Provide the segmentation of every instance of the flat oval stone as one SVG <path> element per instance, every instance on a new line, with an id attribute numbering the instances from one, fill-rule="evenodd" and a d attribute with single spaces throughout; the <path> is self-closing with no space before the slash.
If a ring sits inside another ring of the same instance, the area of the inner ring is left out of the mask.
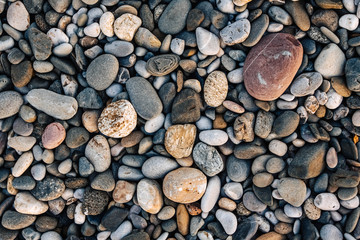
<path id="1" fill-rule="evenodd" d="M 94 167 L 96 172 L 103 172 L 108 169 L 111 163 L 111 160 L 110 147 L 107 140 L 104 136 L 100 135 L 97 135 L 91 139 L 88 143 L 85 149 L 85 155 L 92 164 Z"/>
<path id="2" fill-rule="evenodd" d="M 87 69 L 86 75 L 86 79 L 89 85 L 96 90 L 100 91 L 104 90 L 110 86 L 113 82 L 116 79 L 119 68 L 119 63 L 116 57 L 110 54 L 104 54 L 94 59 L 90 64 Z"/>
<path id="3" fill-rule="evenodd" d="M 172 54 L 164 54 L 162 55 L 158 55 L 151 58 L 147 61 L 146 65 L 146 69 L 151 75 L 156 76 L 163 76 L 168 74 L 172 72 L 179 66 L 180 58 L 178 55 Z"/>
<path id="4" fill-rule="evenodd" d="M 49 124 L 45 129 L 42 135 L 42 141 L 44 148 L 49 149 L 53 149 L 59 146 L 65 139 L 66 135 L 66 131 L 64 127 L 60 123 L 56 122 Z"/>
<path id="5" fill-rule="evenodd" d="M 323 78 L 321 74 L 317 72 L 309 72 L 299 75 L 292 83 L 290 89 L 291 94 L 292 94 L 296 97 L 300 97 L 308 95 L 314 94 L 315 90 L 317 90 L 321 85 L 323 81 Z"/>
<path id="6" fill-rule="evenodd" d="M 274 100 L 281 96 L 291 83 L 302 62 L 303 50 L 301 43 L 292 36 L 293 35 L 282 33 L 268 34 L 254 47 L 250 51 L 245 61 L 244 70 L 244 81 L 246 89 L 250 95 L 259 100 L 268 101 Z"/>
<path id="7" fill-rule="evenodd" d="M 233 45 L 241 43 L 245 41 L 249 35 L 251 27 L 249 20 L 245 19 L 241 19 L 237 21 L 229 25 L 228 25 L 220 31 L 220 35 L 222 39 L 226 45 Z"/>
<path id="8" fill-rule="evenodd" d="M 34 215 L 39 215 L 44 213 L 49 209 L 48 205 L 44 202 L 38 200 L 32 195 L 28 192 L 19 192 L 16 196 L 15 198 L 14 205 L 15 210 L 20 213 Z"/>
<path id="9" fill-rule="evenodd" d="M 30 61 L 25 60 L 20 63 L 16 65 L 11 65 L 11 78 L 14 85 L 19 88 L 26 86 L 30 81 L 34 74 L 34 71 L 32 65 Z"/>
<path id="10" fill-rule="evenodd" d="M 1 225 L 7 229 L 12 230 L 19 230 L 27 227 L 34 223 L 36 219 L 36 216 L 28 215 L 19 213 L 15 211 L 9 210 L 7 210 L 2 217 Z"/>
<path id="11" fill-rule="evenodd" d="M 296 207 L 300 207 L 302 205 L 306 198 L 306 187 L 305 183 L 301 180 L 293 178 L 282 178 L 279 183 L 278 190 L 279 193 L 282 198 L 287 202 Z"/>
<path id="12" fill-rule="evenodd" d="M 152 179 L 157 179 L 162 178 L 169 172 L 175 169 L 179 166 L 176 161 L 173 160 L 169 158 L 160 156 L 155 156 L 148 159 L 143 163 L 142 168 L 142 173 L 143 173 L 145 177 Z"/>
<path id="13" fill-rule="evenodd" d="M 137 124 L 137 115 L 135 110 L 131 103 L 127 100 L 120 100 L 109 104 L 102 112 L 98 120 L 98 127 L 100 132 L 107 136 L 115 138 L 122 138 L 128 136 L 135 128 Z"/>
<path id="14" fill-rule="evenodd" d="M 163 192 L 166 197 L 175 202 L 182 203 L 190 203 L 198 201 L 204 194 L 206 189 L 207 183 L 207 179 L 205 175 L 198 169 L 185 167 L 182 167 L 173 171 L 172 171 L 165 176 L 163 183 Z"/>
<path id="15" fill-rule="evenodd" d="M 50 37 L 36 28 L 30 28 L 28 31 L 28 35 L 31 48 L 33 52 L 34 56 L 36 60 L 46 60 L 51 55 L 52 51 L 52 47 L 53 45 L 51 40 Z"/>
<path id="16" fill-rule="evenodd" d="M 0 119 L 2 119 L 10 117 L 18 113 L 23 103 L 23 99 L 21 95 L 17 92 L 13 91 L 5 91 L 0 93 Z"/>
<path id="17" fill-rule="evenodd" d="M 315 206 L 322 210 L 327 211 L 335 211 L 339 209 L 340 208 L 340 204 L 336 196 L 332 193 L 320 193 L 315 197 L 314 202 Z"/>
<path id="18" fill-rule="evenodd" d="M 137 113 L 141 117 L 147 120 L 154 118 L 160 114 L 163 110 L 163 106 L 161 101 L 157 93 L 149 81 L 141 77 L 133 77 L 126 81 L 126 88 L 128 92 L 131 101 Z"/>
<path id="19" fill-rule="evenodd" d="M 226 98 L 228 90 L 228 84 L 227 79 L 225 73 L 224 73 L 220 71 L 213 71 L 213 72 L 209 74 L 205 81 L 204 88 L 204 99 L 207 104 L 212 107 L 217 107 L 221 105 L 224 101 Z"/>
<path id="20" fill-rule="evenodd" d="M 17 30 L 21 31 L 25 31 L 30 25 L 30 16 L 26 8 L 22 2 L 21 1 L 18 1 L 11 3 L 7 11 L 7 16 L 6 18 L 9 25 Z"/>
<path id="21" fill-rule="evenodd" d="M 166 34 L 173 34 L 171 35 L 177 34 L 186 27 L 186 19 L 189 12 L 191 8 L 191 2 L 188 0 L 178 0 L 176 1 L 171 1 L 167 6 L 161 15 L 159 20 L 158 22 L 158 26 L 160 31 Z"/>
<path id="22" fill-rule="evenodd" d="M 201 131 L 199 135 L 199 139 L 203 142 L 211 146 L 220 146 L 224 144 L 228 141 L 228 136 L 226 132 L 218 129 L 211 129 L 213 130 L 209 130 Z"/>
<path id="23" fill-rule="evenodd" d="M 200 142 L 194 147 L 192 155 L 195 163 L 206 175 L 210 177 L 214 176 L 219 173 L 224 169 L 224 163 L 218 151 L 213 147 L 201 142 Z"/>
<path id="24" fill-rule="evenodd" d="M 146 179 L 142 179 L 137 185 L 137 200 L 142 209 L 147 212 L 153 214 L 157 214 L 161 209 L 163 205 L 163 201 L 162 197 L 161 188 L 159 184 L 154 180 Z"/>
<path id="25" fill-rule="evenodd" d="M 34 89 L 29 91 L 25 98 L 32 106 L 39 110 L 44 112 L 50 116 L 62 120 L 67 120 L 73 117 L 77 112 L 78 108 L 78 104 L 75 98 L 68 96 L 62 95 L 49 90 L 43 89 Z"/>
<path id="26" fill-rule="evenodd" d="M 192 124 L 186 124 L 182 125 L 176 125 L 170 126 L 167 130 L 165 134 L 165 138 L 164 143 L 167 152 L 175 158 L 182 158 L 190 156 L 192 152 L 192 151 L 196 136 L 196 126 Z"/>
<path id="27" fill-rule="evenodd" d="M 49 176 L 42 180 L 43 181 L 38 181 L 35 188 L 31 191 L 31 194 L 36 198 L 41 201 L 48 201 L 56 199 L 62 195 L 63 194 L 65 190 L 65 186 L 64 182 L 60 179 L 55 177 Z"/>

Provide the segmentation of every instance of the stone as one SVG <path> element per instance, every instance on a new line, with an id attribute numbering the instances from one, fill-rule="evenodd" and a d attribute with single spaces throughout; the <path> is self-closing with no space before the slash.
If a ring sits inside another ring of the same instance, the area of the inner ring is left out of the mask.
<path id="1" fill-rule="evenodd" d="M 169 158 L 160 156 L 155 156 L 148 159 L 143 163 L 142 168 L 142 173 L 143 173 L 145 177 L 152 179 L 157 179 L 162 178 L 169 172 L 179 167 L 179 166 L 176 161 L 173 160 Z"/>
<path id="2" fill-rule="evenodd" d="M 221 172 L 224 168 L 224 163 L 220 155 L 217 150 L 213 147 L 201 142 L 197 143 L 199 144 L 196 144 L 193 150 L 192 156 L 195 163 L 207 176 L 211 177 Z"/>
<path id="3" fill-rule="evenodd" d="M 259 17 L 253 21 L 251 25 L 251 30 L 248 38 L 241 44 L 247 47 L 252 47 L 256 45 L 260 41 L 269 25 L 269 19 L 268 15 L 264 14 L 261 14 L 260 17 Z"/>
<path id="4" fill-rule="evenodd" d="M 137 16 L 130 13 L 126 13 L 124 14 L 123 14 L 115 20 L 114 25 L 114 32 L 117 37 L 122 40 L 128 41 L 128 42 L 132 41 L 133 38 L 137 30 L 138 30 L 142 23 L 141 19 Z"/>
<path id="5" fill-rule="evenodd" d="M 328 79 L 332 77 L 339 76 L 343 75 L 344 71 L 345 63 L 346 60 L 345 55 L 341 49 L 335 44 L 331 43 L 324 47 L 316 59 L 314 63 L 314 69 L 320 73 L 321 73 L 323 77 Z"/>
<path id="6" fill-rule="evenodd" d="M 46 127 L 42 135 L 42 143 L 45 149 L 53 149 L 57 147 L 64 141 L 66 136 L 66 132 L 65 128 L 61 124 L 57 122 L 53 122 Z"/>
<path id="7" fill-rule="evenodd" d="M 271 132 L 272 128 L 275 118 L 274 114 L 261 110 L 257 113 L 257 114 L 254 128 L 247 128 L 249 129 L 249 133 L 252 129 L 254 130 L 254 134 L 259 137 L 264 139 L 268 137 Z M 251 113 L 248 113 L 249 116 L 251 116 Z"/>
<path id="8" fill-rule="evenodd" d="M 151 32 L 147 29 L 142 27 L 140 27 L 136 33 L 134 39 L 136 44 L 149 50 L 155 52 L 159 50 L 161 46 L 161 41 Z"/>
<path id="9" fill-rule="evenodd" d="M 222 209 L 218 209 L 215 214 L 218 221 L 220 222 L 224 229 L 226 233 L 230 235 L 234 234 L 237 228 L 237 220 L 236 216 L 232 212 L 223 210 Z"/>
<path id="10" fill-rule="evenodd" d="M 275 34 L 270 34 L 265 37 L 254 47 L 250 51 L 245 61 L 244 70 L 244 81 L 246 89 L 250 95 L 257 99 L 265 101 L 270 101 L 276 99 L 287 89 L 294 77 L 302 62 L 303 51 L 301 43 L 291 35 L 282 33 L 277 33 Z M 281 69 L 275 70 L 273 66 L 281 66 Z"/>
<path id="11" fill-rule="evenodd" d="M 330 239 L 339 240 L 343 239 L 343 235 L 342 233 L 335 225 L 331 224 L 327 224 L 323 226 L 322 227 L 320 231 L 320 235 L 322 239 Z"/>
<path id="12" fill-rule="evenodd" d="M 212 129 L 214 130 L 209 130 L 201 131 L 199 135 L 199 140 L 211 146 L 220 146 L 224 144 L 228 141 L 229 138 L 227 133 L 224 131 L 216 129 Z"/>
<path id="13" fill-rule="evenodd" d="M 348 60 L 347 59 L 345 66 L 346 84 L 345 88 L 347 86 L 349 90 L 356 92 L 360 92 L 360 85 L 358 81 L 359 79 L 360 68 L 358 66 L 359 62 L 360 64 L 360 59 L 358 58 L 352 58 Z"/>
<path id="14" fill-rule="evenodd" d="M 21 176 L 30 166 L 34 159 L 32 152 L 25 152 L 18 158 L 13 168 L 12 169 L 12 175 L 16 178 Z"/>
<path id="15" fill-rule="evenodd" d="M 185 206 L 184 204 L 180 204 L 177 206 L 176 213 L 176 220 L 178 231 L 184 236 L 189 234 L 190 217 L 188 211 Z"/>
<path id="16" fill-rule="evenodd" d="M 194 91 L 195 90 L 189 89 L 184 89 L 178 93 L 173 102 L 172 107 L 171 116 L 171 120 L 173 124 L 177 124 L 192 123 L 198 121 L 200 118 L 200 112 L 201 102 L 199 94 Z"/>
<path id="17" fill-rule="evenodd" d="M 169 34 L 174 35 L 179 33 L 184 29 L 186 25 L 186 21 L 188 14 L 191 9 L 191 2 L 188 0 L 180 0 L 176 1 L 172 1 L 168 4 L 163 12 L 160 17 L 158 23 L 159 30 L 165 34 Z"/>
<path id="18" fill-rule="evenodd" d="M 307 12 L 305 8 L 305 3 L 302 1 L 287 1 L 284 6 L 285 10 L 290 14 L 293 19 L 294 23 L 303 31 L 308 31 L 310 27 L 310 19 Z"/>
<path id="19" fill-rule="evenodd" d="M 35 59 L 40 61 L 48 59 L 52 52 L 51 50 L 53 45 L 51 39 L 46 34 L 35 28 L 30 28 L 29 31 L 28 35 L 31 48 L 34 55 Z"/>
<path id="20" fill-rule="evenodd" d="M 133 77 L 128 79 L 126 83 L 126 88 L 128 92 L 131 101 L 138 115 L 146 120 L 149 120 L 158 116 L 163 110 L 163 106 L 161 101 L 157 93 L 151 84 L 145 79 L 141 77 Z"/>
<path id="21" fill-rule="evenodd" d="M 29 226 L 35 222 L 36 218 L 36 216 L 22 214 L 15 211 L 9 210 L 8 210 L 3 214 L 1 223 L 4 228 L 11 230 L 17 230 L 25 228 Z"/>
<path id="22" fill-rule="evenodd" d="M 339 107 L 342 102 L 343 98 L 343 96 L 342 96 L 335 91 L 334 89 L 330 89 L 327 93 L 328 100 L 325 105 L 328 109 L 335 109 Z"/>
<path id="23" fill-rule="evenodd" d="M 219 39 L 216 35 L 201 27 L 196 28 L 196 38 L 197 46 L 200 52 L 205 55 L 216 55 L 220 50 L 220 43 Z"/>
<path id="24" fill-rule="evenodd" d="M 275 119 L 272 130 L 276 135 L 278 137 L 286 137 L 292 134 L 297 128 L 299 124 L 300 118 L 298 114 L 292 111 L 285 111 L 282 113 Z"/>
<path id="25" fill-rule="evenodd" d="M 109 201 L 109 197 L 107 192 L 95 190 L 88 188 L 85 191 L 83 200 L 83 204 L 81 205 L 81 209 L 84 214 L 87 215 L 98 215 L 104 211 L 107 206 Z"/>
<path id="26" fill-rule="evenodd" d="M 237 21 L 229 25 L 228 25 L 220 31 L 220 36 L 225 44 L 229 45 L 233 45 L 241 43 L 245 41 L 249 35 L 251 26 L 249 21 L 246 19 L 241 19 Z"/>
<path id="27" fill-rule="evenodd" d="M 111 159 L 110 148 L 109 144 L 107 140 L 104 136 L 100 135 L 95 135 L 87 144 L 85 150 L 85 155 L 86 157 L 94 167 L 95 171 L 98 172 L 103 172 L 108 169 L 111 163 Z"/>
<path id="28" fill-rule="evenodd" d="M 176 125 L 170 126 L 167 130 L 165 134 L 165 138 L 164 143 L 167 152 L 175 158 L 182 158 L 190 156 L 190 155 L 192 151 L 196 136 L 196 129 L 195 125 L 191 124 L 185 124 L 183 125 Z"/>
<path id="29" fill-rule="evenodd" d="M 250 143 L 246 143 L 240 144 L 235 146 L 234 151 L 235 158 L 236 157 L 240 159 L 252 159 L 257 157 L 266 153 L 267 149 L 264 147 L 262 143 L 258 141 L 256 143 L 255 141 Z"/>
<path id="30" fill-rule="evenodd" d="M 292 83 L 290 89 L 291 94 L 292 94 L 296 97 L 300 97 L 309 95 L 313 95 L 318 88 L 320 87 L 323 82 L 323 78 L 321 74 L 317 72 L 307 72 L 309 73 L 304 73 L 298 76 Z"/>
<path id="31" fill-rule="evenodd" d="M 314 202 L 315 206 L 320 209 L 326 211 L 335 211 L 339 209 L 340 208 L 340 204 L 337 198 L 334 194 L 330 193 L 320 193 L 315 197 Z"/>
<path id="32" fill-rule="evenodd" d="M 260 188 L 263 188 L 269 186 L 273 181 L 274 177 L 270 173 L 262 172 L 263 173 L 258 173 L 255 175 L 254 176 L 252 180 L 254 185 Z"/>
<path id="33" fill-rule="evenodd" d="M 15 43 L 14 39 L 9 36 L 3 36 L 1 37 L 0 38 L 0 51 L 3 51 L 11 49 L 15 44 Z"/>
<path id="34" fill-rule="evenodd" d="M 209 74 L 205 81 L 204 88 L 204 99 L 207 104 L 211 107 L 217 107 L 221 105 L 224 101 L 226 99 L 228 88 L 228 84 L 226 76 L 223 72 L 219 71 L 213 71 L 213 72 Z"/>
<path id="35" fill-rule="evenodd" d="M 86 74 L 86 79 L 89 86 L 99 91 L 104 90 L 110 86 L 116 78 L 119 68 L 119 63 L 117 59 L 113 55 L 109 54 L 104 54 L 99 56 L 92 61 L 88 67 Z"/>
<path id="36" fill-rule="evenodd" d="M 171 206 L 166 206 L 161 209 L 161 210 L 157 215 L 158 219 L 163 220 L 168 220 L 172 218 L 175 214 L 175 208 Z M 185 206 L 179 204 L 178 207 L 183 206 Z"/>
<path id="37" fill-rule="evenodd" d="M 18 151 L 22 151 L 23 152 L 28 151 L 35 145 L 36 141 L 35 137 L 28 136 L 30 137 L 16 136 L 14 137 L 10 137 L 12 138 L 8 139 L 7 145 L 12 148 L 13 148 Z"/>
<path id="38" fill-rule="evenodd" d="M 265 210 L 267 206 L 267 205 L 260 201 L 252 191 L 247 191 L 249 192 L 245 192 L 243 196 L 243 203 L 246 209 L 247 209 L 253 212 L 261 212 Z"/>
<path id="39" fill-rule="evenodd" d="M 255 239 L 258 240 L 285 240 L 286 238 L 285 236 L 273 231 L 271 232 L 265 233 L 261 235 L 257 238 Z"/>
<path id="40" fill-rule="evenodd" d="M 238 159 L 232 155 L 227 159 L 226 166 L 227 174 L 230 179 L 235 182 L 241 182 L 245 181 L 250 174 L 250 164 L 248 161 L 240 159 Z"/>
<path id="41" fill-rule="evenodd" d="M 62 95 L 49 90 L 43 89 L 34 89 L 30 91 L 25 97 L 28 102 L 34 107 L 39 110 L 55 118 L 62 120 L 67 120 L 73 117 L 77 112 L 78 108 L 78 104 L 75 98 L 68 96 Z"/>
<path id="42" fill-rule="evenodd" d="M 233 235 L 233 239 L 239 239 L 250 240 L 255 235 L 257 231 L 259 226 L 258 222 L 253 218 L 255 217 L 249 217 L 239 223 L 236 231 Z"/>
<path id="43" fill-rule="evenodd" d="M 241 184 L 240 183 L 230 182 L 231 183 L 227 183 L 223 186 L 223 190 L 225 194 L 233 200 L 238 200 L 242 197 L 243 193 L 243 188 Z"/>
<path id="44" fill-rule="evenodd" d="M 100 18 L 99 23 L 101 31 L 105 36 L 109 37 L 113 37 L 114 33 L 114 29 L 113 26 L 115 19 L 115 18 L 112 12 L 108 11 L 109 12 L 105 12 Z"/>
<path id="45" fill-rule="evenodd" d="M 65 186 L 64 182 L 60 179 L 55 177 L 49 176 L 38 182 L 36 186 L 31 192 L 34 197 L 41 201 L 48 201 L 56 199 L 61 196 L 64 192 L 65 190 Z"/>
<path id="46" fill-rule="evenodd" d="M 329 10 L 321 9 L 316 11 L 315 11 L 313 15 L 311 17 L 311 22 L 318 27 L 324 26 L 326 27 L 333 32 L 335 32 L 337 29 L 339 24 L 338 23 L 339 18 L 337 13 L 333 10 Z"/>
<path id="47" fill-rule="evenodd" d="M 290 164 L 288 168 L 288 173 L 291 177 L 304 179 L 308 179 L 316 177 L 320 175 L 323 170 L 325 166 L 325 157 L 327 149 L 327 143 L 322 141 L 312 144 L 308 144 L 301 148 L 296 154 L 293 160 Z"/>
<path id="48" fill-rule="evenodd" d="M 193 31 L 203 22 L 205 18 L 205 14 L 204 13 L 201 9 L 195 8 L 189 11 L 186 21 L 186 27 L 187 31 Z"/>
<path id="49" fill-rule="evenodd" d="M 281 8 L 277 6 L 272 6 L 271 8 L 270 6 L 268 13 L 271 18 L 277 22 L 278 22 L 284 25 L 291 25 L 292 23 L 292 19 L 290 15 L 286 11 Z"/>
<path id="50" fill-rule="evenodd" d="M 117 182 L 114 190 L 112 196 L 115 202 L 122 203 L 126 203 L 132 200 L 133 197 L 136 189 L 136 185 L 133 183 L 122 180 L 117 181 Z"/>
<path id="51" fill-rule="evenodd" d="M 157 214 L 161 209 L 163 205 L 163 200 L 160 185 L 154 180 L 146 179 L 142 179 L 137 185 L 137 200 L 142 209 L 147 212 L 153 214 Z"/>
<path id="52" fill-rule="evenodd" d="M 133 233 L 132 233 L 122 238 L 122 240 L 139 240 L 137 239 L 146 240 L 150 240 L 150 237 L 148 233 L 144 232 L 135 232 Z"/>
<path id="53" fill-rule="evenodd" d="M 98 120 L 98 128 L 100 132 L 107 136 L 115 138 L 123 138 L 127 136 L 136 128 L 137 122 L 137 114 L 133 106 L 129 101 L 124 99 L 125 100 L 119 100 L 115 102 L 109 104 L 102 112 Z"/>
<path id="54" fill-rule="evenodd" d="M 9 25 L 19 31 L 24 31 L 28 29 L 30 25 L 30 17 L 29 13 L 24 5 L 21 1 L 18 1 L 11 3 L 7 10 L 7 13 L 6 18 Z"/>
<path id="55" fill-rule="evenodd" d="M 175 70 L 179 65 L 180 60 L 179 56 L 178 56 L 174 54 L 161 54 L 163 55 L 158 55 L 151 58 L 147 61 L 146 65 L 146 69 L 151 75 L 156 76 L 164 76 L 169 74 Z"/>
<path id="56" fill-rule="evenodd" d="M 13 91 L 4 91 L 0 93 L 0 119 L 2 119 L 10 117 L 18 113 L 20 109 L 20 108 L 23 104 L 23 99 L 21 95 L 17 92 Z"/>
<path id="57" fill-rule="evenodd" d="M 190 203 L 198 201 L 204 194 L 206 189 L 207 183 L 207 179 L 205 175 L 198 169 L 185 167 L 182 167 L 172 171 L 166 175 L 163 181 L 163 192 L 166 197 L 175 202 L 182 203 Z"/>
<path id="58" fill-rule="evenodd" d="M 26 60 L 16 65 L 11 65 L 11 78 L 14 85 L 19 88 L 26 86 L 30 81 L 34 74 L 33 68 L 31 62 Z"/>
<path id="59" fill-rule="evenodd" d="M 60 0 L 62 1 L 54 0 L 49 0 L 49 3 L 54 10 L 59 13 L 64 13 L 67 9 L 71 3 L 71 1 L 69 0 Z"/>
<path id="60" fill-rule="evenodd" d="M 280 195 L 285 201 L 289 203 L 295 207 L 299 207 L 302 205 L 306 198 L 306 187 L 305 183 L 301 180 L 293 178 L 281 178 L 277 189 Z"/>
<path id="61" fill-rule="evenodd" d="M 221 187 L 221 181 L 219 177 L 215 175 L 209 179 L 206 189 L 206 190 L 201 200 L 201 209 L 204 213 L 208 213 L 213 209 L 216 204 L 218 198 L 219 198 Z"/>
<path id="62" fill-rule="evenodd" d="M 359 18 L 354 14 L 345 14 L 341 16 L 339 20 L 339 26 L 346 29 L 350 31 L 354 31 L 359 25 Z"/>
<path id="63" fill-rule="evenodd" d="M 45 203 L 36 199 L 35 197 L 28 192 L 19 192 L 16 196 L 15 198 L 14 205 L 15 210 L 20 213 L 24 214 L 35 215 L 39 215 L 45 213 L 48 209 L 48 205 Z"/>

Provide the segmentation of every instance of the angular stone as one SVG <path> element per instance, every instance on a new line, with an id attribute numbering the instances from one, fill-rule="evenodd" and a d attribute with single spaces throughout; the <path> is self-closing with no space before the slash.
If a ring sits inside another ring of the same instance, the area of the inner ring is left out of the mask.
<path id="1" fill-rule="evenodd" d="M 190 123 L 195 122 L 200 119 L 200 112 L 201 102 L 199 94 L 194 91 L 195 90 L 189 89 L 183 89 L 175 98 L 172 107 L 171 117 L 172 119 L 172 123 L 177 124 Z"/>
<path id="2" fill-rule="evenodd" d="M 32 49 L 32 51 L 36 60 L 46 60 L 50 56 L 52 52 L 51 50 L 53 45 L 51 39 L 46 34 L 35 28 L 31 28 L 29 31 L 28 35 L 30 44 Z"/>
<path id="3" fill-rule="evenodd" d="M 206 175 L 210 177 L 214 176 L 219 173 L 224 169 L 224 162 L 219 153 L 215 148 L 204 143 L 200 142 L 194 147 L 192 156 L 195 163 Z"/>

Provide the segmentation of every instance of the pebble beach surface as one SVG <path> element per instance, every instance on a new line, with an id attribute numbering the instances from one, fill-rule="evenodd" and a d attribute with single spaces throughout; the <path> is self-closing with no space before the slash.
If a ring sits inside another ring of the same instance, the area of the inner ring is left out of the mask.
<path id="1" fill-rule="evenodd" d="M 24 239 L 29 240 L 151 240 L 317 240 L 360 240 L 360 155 L 360 0 L 354 0 L 38 0 L 1 0 L 0 8 L 0 240 Z"/>

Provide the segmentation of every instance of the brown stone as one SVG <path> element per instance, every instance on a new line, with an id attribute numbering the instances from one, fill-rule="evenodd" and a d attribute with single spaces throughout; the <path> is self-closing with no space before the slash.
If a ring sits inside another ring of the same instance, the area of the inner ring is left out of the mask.
<path id="1" fill-rule="evenodd" d="M 266 233 L 262 235 L 255 239 L 258 240 L 285 240 L 286 238 L 286 236 L 280 234 L 275 232 L 270 232 Z"/>
<path id="2" fill-rule="evenodd" d="M 120 138 L 128 136 L 135 128 L 137 123 L 137 114 L 132 104 L 127 100 L 119 100 L 108 105 L 102 112 L 98 121 L 98 127 L 101 133 L 107 136 L 115 138 Z"/>
<path id="3" fill-rule="evenodd" d="M 129 148 L 127 147 L 132 147 L 138 144 L 144 136 L 144 133 L 140 131 L 134 131 L 127 136 L 121 139 L 121 146 L 124 147 Z"/>
<path id="4" fill-rule="evenodd" d="M 310 219 L 311 220 L 318 220 L 320 218 L 321 214 L 321 210 L 315 206 L 313 198 L 308 198 L 305 202 L 303 206 L 303 207 L 306 217 Z"/>
<path id="5" fill-rule="evenodd" d="M 270 34 L 262 38 L 260 42 L 254 47 L 250 51 L 245 61 L 244 68 L 244 81 L 246 89 L 250 95 L 259 100 L 268 101 L 274 100 L 281 96 L 291 83 L 302 62 L 303 50 L 301 43 L 290 34 L 282 33 L 277 33 L 275 34 Z"/>
<path id="6" fill-rule="evenodd" d="M 164 143 L 167 152 L 175 158 L 182 158 L 190 156 L 190 155 L 192 151 L 196 136 L 196 126 L 192 124 L 187 124 L 183 125 L 176 125 L 170 126 L 167 130 L 165 134 L 165 138 Z"/>
<path id="7" fill-rule="evenodd" d="M 112 195 L 115 202 L 121 203 L 125 203 L 130 201 L 132 199 L 136 189 L 136 185 L 135 183 L 131 183 L 123 180 L 118 180 L 120 181 L 117 181 L 115 188 Z"/>
<path id="8" fill-rule="evenodd" d="M 236 208 L 237 207 L 235 201 L 232 200 L 228 198 L 222 197 L 224 198 L 221 198 L 218 202 L 219 207 L 226 210 L 230 211 L 234 211 Z"/>
<path id="9" fill-rule="evenodd" d="M 286 235 L 287 234 L 291 233 L 292 231 L 292 225 L 288 223 L 281 222 L 277 223 L 274 227 L 274 229 L 277 233 Z"/>
<path id="10" fill-rule="evenodd" d="M 236 139 L 246 142 L 251 142 L 253 141 L 255 136 L 254 131 L 255 120 L 254 122 L 255 117 L 254 113 L 250 112 L 247 112 L 236 118 L 234 122 L 234 132 Z"/>
<path id="11" fill-rule="evenodd" d="M 161 209 L 163 205 L 163 200 L 160 186 L 155 180 L 147 179 L 145 178 L 140 181 L 137 186 L 137 200 L 142 209 L 147 212 L 153 214 L 157 214 Z"/>
<path id="12" fill-rule="evenodd" d="M 227 127 L 227 123 L 225 121 L 223 117 L 223 115 L 219 114 L 218 113 L 215 117 L 215 119 L 213 121 L 213 128 L 216 129 L 223 129 Z"/>
<path id="13" fill-rule="evenodd" d="M 186 209 L 187 207 L 188 213 L 192 216 L 196 216 L 200 214 L 201 214 L 202 210 L 201 209 L 200 203 L 198 202 L 193 202 L 195 203 L 186 204 Z"/>
<path id="14" fill-rule="evenodd" d="M 203 12 L 199 9 L 195 8 L 189 11 L 186 22 L 187 31 L 194 31 L 202 22 L 205 18 L 205 16 Z"/>
<path id="15" fill-rule="evenodd" d="M 163 192 L 166 197 L 175 202 L 182 203 L 191 203 L 197 201 L 202 197 L 205 192 L 207 184 L 207 179 L 205 175 L 198 169 L 185 167 L 182 167 L 172 171 L 165 176 L 163 183 Z"/>
<path id="16" fill-rule="evenodd" d="M 316 11 L 315 11 L 313 15 L 311 17 L 311 22 L 318 27 L 324 26 L 326 27 L 333 32 L 334 32 L 337 30 L 338 26 L 338 22 L 339 18 L 337 13 L 333 10 L 325 10 L 321 9 Z"/>
<path id="17" fill-rule="evenodd" d="M 11 65 L 11 78 L 14 85 L 19 88 L 26 86 L 30 81 L 34 73 L 33 66 L 32 68 L 32 63 L 29 61 L 26 60 L 16 65 Z"/>
<path id="18" fill-rule="evenodd" d="M 279 184 L 278 191 L 280 195 L 284 200 L 285 201 L 296 207 L 300 207 L 303 203 L 305 201 L 306 195 L 306 186 L 304 182 L 302 180 L 294 178 L 281 178 Z"/>
<path id="19" fill-rule="evenodd" d="M 184 204 L 179 204 L 176 211 L 176 218 L 178 230 L 183 236 L 185 236 L 189 233 L 189 229 L 190 217 L 188 212 Z"/>
<path id="20" fill-rule="evenodd" d="M 326 9 L 342 9 L 343 7 L 343 5 L 341 0 L 315 0 L 316 4 L 321 8 Z"/>
<path id="21" fill-rule="evenodd" d="M 45 129 L 42 136 L 42 143 L 45 149 L 53 149 L 57 147 L 64 141 L 66 136 L 66 132 L 65 128 L 61 124 L 57 122 L 52 122 L 54 123 L 49 124 Z"/>
<path id="22" fill-rule="evenodd" d="M 168 74 L 172 72 L 179 66 L 180 58 L 180 57 L 174 54 L 164 54 L 162 55 L 158 55 L 151 58 L 147 61 L 146 66 L 147 71 L 153 75 L 154 76 L 163 76 Z"/>
<path id="23" fill-rule="evenodd" d="M 349 90 L 344 79 L 341 77 L 332 77 L 331 80 L 331 85 L 338 94 L 344 97 L 350 97 L 351 93 L 352 93 L 351 90 Z"/>

